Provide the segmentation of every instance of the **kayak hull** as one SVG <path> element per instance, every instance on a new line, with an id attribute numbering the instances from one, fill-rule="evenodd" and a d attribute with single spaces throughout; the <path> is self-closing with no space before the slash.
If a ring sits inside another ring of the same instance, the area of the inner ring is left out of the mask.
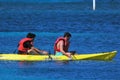
<path id="1" fill-rule="evenodd" d="M 117 52 L 118 51 L 114 51 L 110 52 L 104 52 L 100 53 L 88 54 L 78 54 L 72 55 L 72 58 L 71 59 L 63 55 L 64 56 L 60 56 L 48 55 L 50 56 L 46 55 L 27 55 L 13 54 L 0 54 L 0 60 L 6 60 L 21 61 L 51 61 L 52 60 L 59 61 L 74 60 L 74 61 L 79 60 L 112 60 L 115 56 Z"/>

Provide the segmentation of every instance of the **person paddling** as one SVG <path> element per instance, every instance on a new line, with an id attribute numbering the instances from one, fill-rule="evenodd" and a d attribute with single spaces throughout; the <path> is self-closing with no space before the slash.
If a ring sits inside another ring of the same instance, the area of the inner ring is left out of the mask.
<path id="1" fill-rule="evenodd" d="M 63 37 L 60 37 L 55 41 L 54 46 L 55 55 L 58 56 L 64 55 L 70 58 L 71 58 L 71 54 L 72 53 L 68 52 L 68 50 L 70 43 L 69 41 L 71 37 L 71 34 L 69 32 L 65 32 Z"/>
<path id="2" fill-rule="evenodd" d="M 25 39 L 24 37 L 22 40 L 21 39 L 18 45 L 18 54 L 37 54 L 35 55 L 42 54 L 47 55 L 49 53 L 47 51 L 41 50 L 38 49 L 33 46 L 34 38 L 35 40 L 36 35 L 32 33 L 28 33 Z"/>

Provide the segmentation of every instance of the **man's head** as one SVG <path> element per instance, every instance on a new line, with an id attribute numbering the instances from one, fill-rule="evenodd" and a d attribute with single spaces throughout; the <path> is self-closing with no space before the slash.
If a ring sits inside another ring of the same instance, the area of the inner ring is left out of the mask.
<path id="1" fill-rule="evenodd" d="M 64 35 L 64 37 L 68 40 L 71 38 L 71 34 L 69 32 L 65 32 Z"/>
<path id="2" fill-rule="evenodd" d="M 35 38 L 36 36 L 36 35 L 32 33 L 28 33 L 26 37 L 29 38 Z"/>

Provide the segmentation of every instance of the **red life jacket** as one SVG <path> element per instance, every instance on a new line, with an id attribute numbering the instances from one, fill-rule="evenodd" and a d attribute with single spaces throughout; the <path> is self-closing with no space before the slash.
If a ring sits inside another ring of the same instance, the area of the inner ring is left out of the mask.
<path id="1" fill-rule="evenodd" d="M 60 52 L 60 49 L 58 48 L 57 47 L 58 42 L 62 40 L 63 40 L 64 44 L 63 42 L 63 49 L 66 53 L 68 51 L 69 43 L 70 42 L 66 42 L 66 41 L 63 37 L 59 37 L 55 42 L 54 47 L 54 51 L 56 51 Z"/>
<path id="2" fill-rule="evenodd" d="M 31 41 L 31 45 L 32 43 L 33 45 L 32 40 L 31 38 L 23 38 L 19 43 L 18 50 L 23 52 L 26 53 L 28 53 L 26 52 L 30 49 L 28 48 L 26 48 L 23 46 L 24 42 L 29 41 Z"/>

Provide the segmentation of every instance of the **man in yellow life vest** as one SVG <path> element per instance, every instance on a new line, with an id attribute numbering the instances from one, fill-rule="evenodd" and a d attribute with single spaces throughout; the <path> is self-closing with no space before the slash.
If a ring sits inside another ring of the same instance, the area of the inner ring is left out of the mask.
<path id="1" fill-rule="evenodd" d="M 21 39 L 18 45 L 18 54 L 43 54 L 47 55 L 49 53 L 47 51 L 41 50 L 38 49 L 33 46 L 34 38 L 35 40 L 36 35 L 32 33 L 28 33 L 25 39 L 24 37 L 22 40 Z"/>
<path id="2" fill-rule="evenodd" d="M 70 58 L 71 58 L 71 53 L 69 52 L 68 51 L 69 46 L 70 42 L 69 41 L 71 37 L 71 34 L 69 32 L 65 32 L 63 37 L 59 37 L 56 41 L 54 45 L 54 49 L 56 57 L 57 56 L 64 55 Z"/>

